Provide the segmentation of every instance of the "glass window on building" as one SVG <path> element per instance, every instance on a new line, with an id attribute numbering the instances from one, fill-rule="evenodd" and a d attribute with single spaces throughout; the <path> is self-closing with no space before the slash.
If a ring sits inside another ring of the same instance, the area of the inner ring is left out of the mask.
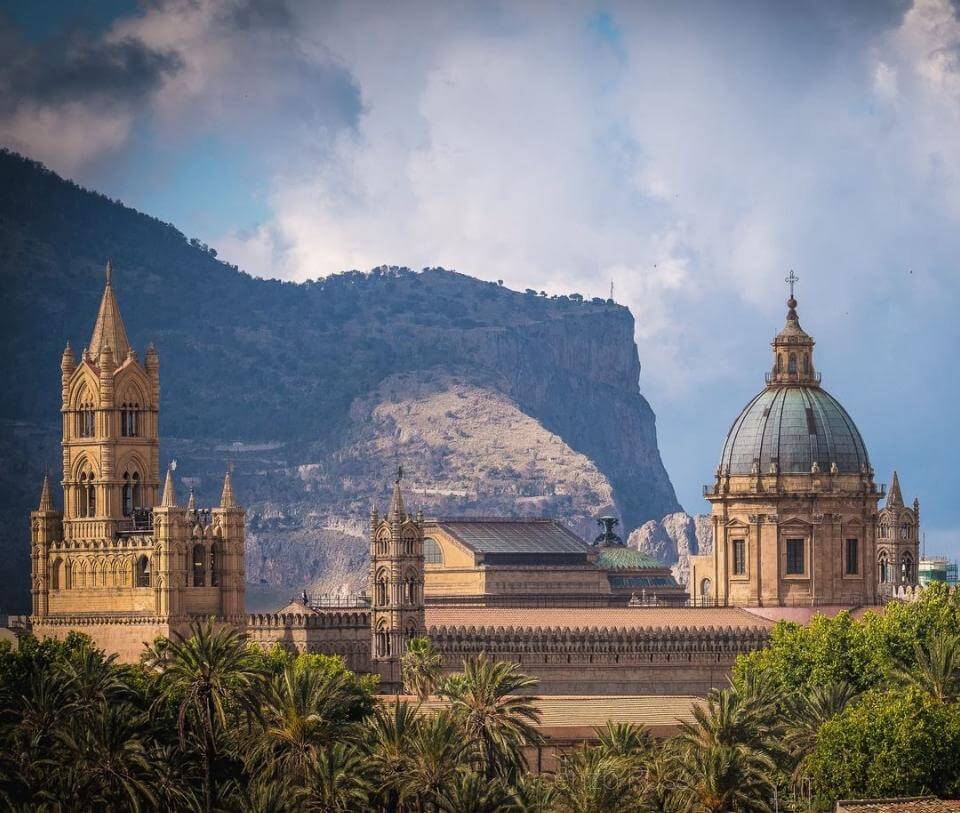
<path id="1" fill-rule="evenodd" d="M 800 575 L 804 573 L 804 539 L 787 539 L 786 546 L 787 561 L 786 562 L 786 575 Z"/>
<path id="2" fill-rule="evenodd" d="M 845 573 L 848 575 L 855 575 L 859 572 L 858 553 L 858 539 L 846 539 L 846 562 Z"/>
<path id="3" fill-rule="evenodd" d="M 746 571 L 745 552 L 745 540 L 736 538 L 733 542 L 733 571 L 735 575 L 744 575 Z"/>

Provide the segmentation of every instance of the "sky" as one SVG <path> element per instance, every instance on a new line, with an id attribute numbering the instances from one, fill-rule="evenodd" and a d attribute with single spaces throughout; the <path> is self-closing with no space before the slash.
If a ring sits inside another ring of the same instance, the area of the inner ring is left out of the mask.
<path id="1" fill-rule="evenodd" d="M 824 384 L 857 421 L 881 483 L 898 470 L 906 498 L 920 497 L 927 552 L 960 556 L 959 430 L 960 262 L 960 10 L 949 0 L 829 0 L 697 2 L 467 3 L 164 0 L 150 3 L 0 0 L 0 141 L 69 177 L 167 221 L 218 250 L 221 257 L 258 276 L 300 280 L 379 265 L 442 266 L 510 286 L 605 297 L 610 292 L 633 311 L 642 369 L 640 387 L 656 412 L 663 459 L 686 511 L 705 512 L 701 484 L 710 482 L 728 426 L 763 383 L 772 337 L 784 323 L 787 273 L 795 269 L 801 324 L 817 339 L 816 359 Z"/>

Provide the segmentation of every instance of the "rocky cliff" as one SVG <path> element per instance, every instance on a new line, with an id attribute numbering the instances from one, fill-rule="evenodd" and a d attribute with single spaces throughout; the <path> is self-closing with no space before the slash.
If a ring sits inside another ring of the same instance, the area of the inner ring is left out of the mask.
<path id="1" fill-rule="evenodd" d="M 629 536 L 627 545 L 671 565 L 674 577 L 682 584 L 688 584 L 690 556 L 709 553 L 713 551 L 713 530 L 709 515 L 690 516 L 684 512 L 676 512 L 667 515 L 660 520 L 650 520 L 634 530 Z"/>
<path id="2" fill-rule="evenodd" d="M 79 351 L 88 339 L 102 286 L 102 265 L 112 257 L 119 300 L 132 342 L 140 352 L 152 340 L 160 351 L 162 450 L 178 460 L 179 487 L 196 489 L 198 502 L 213 502 L 227 462 L 234 464 L 236 490 L 249 515 L 248 579 L 266 587 L 353 590 L 362 579 L 366 554 L 362 528 L 372 502 L 384 499 L 395 464 L 403 462 L 412 501 L 429 513 L 515 513 L 555 515 L 587 535 L 598 512 L 616 511 L 628 530 L 680 509 L 658 453 L 654 414 L 638 388 L 640 368 L 629 310 L 610 301 L 522 293 L 446 270 L 383 268 L 366 273 L 350 272 L 300 284 L 253 278 L 215 258 L 216 252 L 165 224 L 70 183 L 18 156 L 0 152 L 0 292 L 4 305 L 0 336 L 3 342 L 0 453 L 8 463 L 0 473 L 0 548 L 10 565 L 0 573 L 0 602 L 16 609 L 25 605 L 29 567 L 27 513 L 35 501 L 43 469 L 59 470 L 59 355 L 67 338 Z"/>

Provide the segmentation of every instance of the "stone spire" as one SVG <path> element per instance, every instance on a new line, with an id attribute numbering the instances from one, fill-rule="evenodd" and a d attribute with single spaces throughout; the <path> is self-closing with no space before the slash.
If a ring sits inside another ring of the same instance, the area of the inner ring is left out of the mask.
<path id="1" fill-rule="evenodd" d="M 886 506 L 889 507 L 903 507 L 903 500 L 897 472 L 894 470 L 891 487 L 887 497 Z"/>
<path id="2" fill-rule="evenodd" d="M 784 328 L 778 333 L 773 342 L 774 358 L 773 368 L 767 379 L 769 385 L 798 384 L 814 387 L 819 384 L 819 377 L 814 368 L 813 361 L 813 348 L 815 343 L 811 336 L 801 328 L 797 311 L 797 301 L 794 295 L 794 286 L 798 279 L 792 270 L 786 280 L 790 287 L 790 295 L 786 303 L 788 309 Z"/>
<path id="3" fill-rule="evenodd" d="M 115 359 L 122 361 L 127 357 L 131 348 L 112 286 L 112 263 L 108 262 L 106 268 L 106 282 L 97 317 L 89 345 L 89 351 L 97 358 L 105 348 L 109 347 Z"/>
<path id="4" fill-rule="evenodd" d="M 194 492 L 193 488 L 190 488 L 187 509 L 190 512 L 196 512 L 196 505 Z"/>
<path id="5" fill-rule="evenodd" d="M 161 502 L 161 507 L 176 507 L 176 497 L 173 474 L 173 466 L 171 465 L 167 471 Z"/>
<path id="6" fill-rule="evenodd" d="M 395 481 L 389 509 L 388 513 L 388 517 L 391 522 L 402 522 L 406 515 L 405 508 L 400 486 L 403 474 L 403 470 L 402 466 L 398 466 L 397 475 Z"/>
<path id="7" fill-rule="evenodd" d="M 38 510 L 42 512 L 47 511 L 53 511 L 53 506 L 49 483 L 49 477 L 45 474 L 42 487 Z"/>
<path id="8" fill-rule="evenodd" d="M 234 508 L 236 505 L 233 489 L 231 475 L 229 469 L 228 469 L 225 475 L 223 487 L 220 502 L 220 508 Z"/>

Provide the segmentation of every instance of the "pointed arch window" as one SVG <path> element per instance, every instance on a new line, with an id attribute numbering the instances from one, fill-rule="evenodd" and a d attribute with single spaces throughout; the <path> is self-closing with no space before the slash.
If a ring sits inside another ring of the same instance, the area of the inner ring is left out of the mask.
<path id="1" fill-rule="evenodd" d="M 58 557 L 52 564 L 50 575 L 50 587 L 54 590 L 59 590 L 65 587 L 64 570 L 64 564 L 62 559 Z"/>
<path id="2" fill-rule="evenodd" d="M 140 433 L 140 423 L 139 419 L 140 411 L 140 407 L 139 403 L 130 403 L 124 402 L 121 406 L 121 435 L 125 437 L 137 437 Z"/>
<path id="3" fill-rule="evenodd" d="M 77 413 L 77 433 L 78 437 L 93 437 L 95 434 L 95 414 L 92 402 L 88 401 L 84 401 L 79 405 Z"/>
<path id="4" fill-rule="evenodd" d="M 151 571 L 149 558 L 145 555 L 138 556 L 136 564 L 136 578 L 135 583 L 136 587 L 151 587 Z"/>
<path id="5" fill-rule="evenodd" d="M 790 353 L 788 361 L 788 374 L 797 374 L 797 359 L 795 353 Z"/>
<path id="6" fill-rule="evenodd" d="M 210 585 L 216 587 L 220 586 L 220 569 L 221 567 L 219 546 L 217 542 L 211 543 L 209 560 L 210 576 Z"/>
<path id="7" fill-rule="evenodd" d="M 205 553 L 203 545 L 198 544 L 193 547 L 192 565 L 193 577 L 193 587 L 201 587 L 205 586 L 206 567 L 205 557 Z"/>
<path id="8" fill-rule="evenodd" d="M 809 374 L 810 368 L 810 361 L 808 353 L 803 353 L 803 374 Z"/>
<path id="9" fill-rule="evenodd" d="M 128 517 L 133 515 L 134 511 L 142 506 L 141 482 L 139 473 L 135 470 L 132 474 L 128 471 L 125 471 L 122 478 L 122 510 L 123 516 Z"/>
<path id="10" fill-rule="evenodd" d="M 96 492 L 93 471 L 81 473 L 79 480 L 78 495 L 78 515 L 81 517 L 92 517 L 96 516 Z"/>
<path id="11" fill-rule="evenodd" d="M 908 584 L 913 584 L 915 581 L 915 566 L 913 556 L 908 552 L 903 552 L 901 559 L 901 568 L 902 582 Z"/>
<path id="12" fill-rule="evenodd" d="M 377 575 L 375 588 L 376 592 L 376 603 L 381 606 L 389 604 L 388 599 L 387 580 L 384 571 L 380 571 Z"/>

